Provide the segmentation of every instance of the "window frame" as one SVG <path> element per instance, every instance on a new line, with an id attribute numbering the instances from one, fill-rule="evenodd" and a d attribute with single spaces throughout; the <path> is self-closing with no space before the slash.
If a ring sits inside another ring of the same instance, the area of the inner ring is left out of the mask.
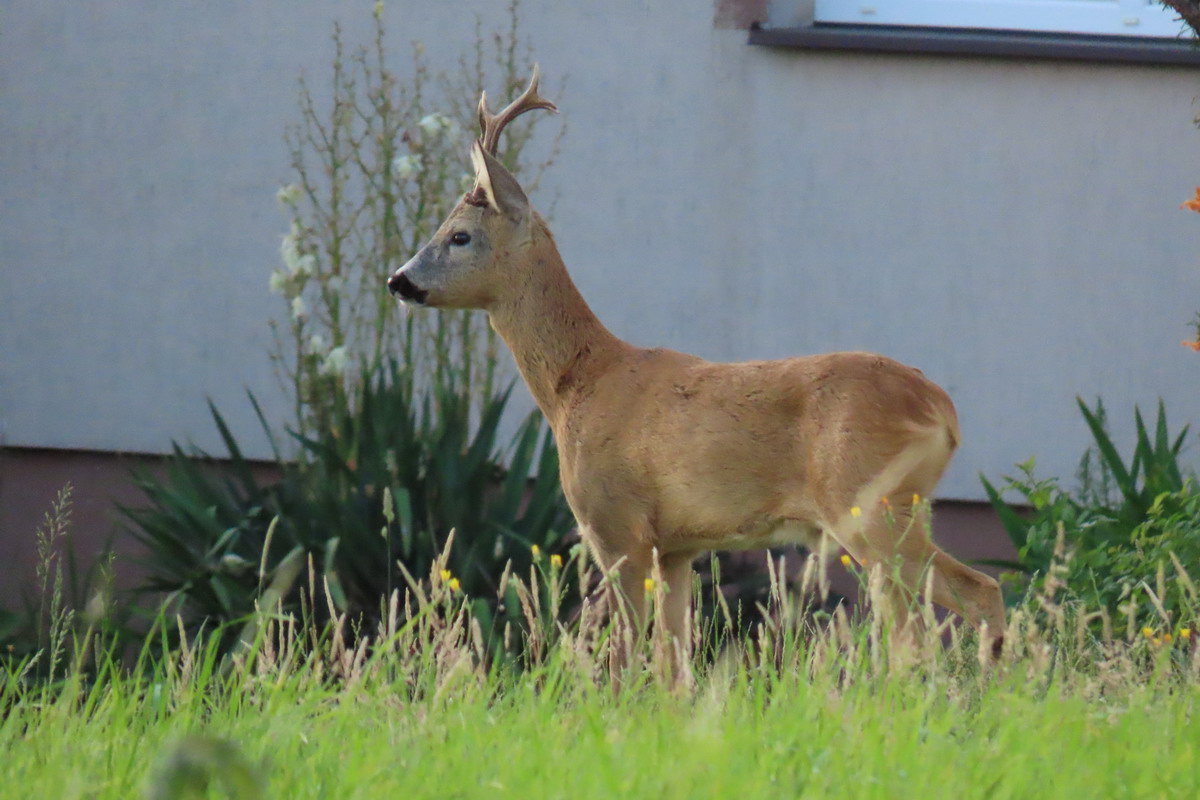
<path id="1" fill-rule="evenodd" d="M 1040 59 L 1194 67 L 1200 65 L 1200 41 L 1187 34 L 1179 37 L 1093 34 L 1004 29 L 850 23 L 822 20 L 816 16 L 816 5 L 825 0 L 770 0 L 764 22 L 750 26 L 748 44 L 792 49 L 1001 58 Z M 861 3 L 901 3 L 915 0 L 857 0 Z M 1178 21 L 1180 32 L 1190 31 L 1183 22 Z"/>
<path id="2" fill-rule="evenodd" d="M 814 0 L 813 18 L 816 23 L 904 26 L 933 28 L 966 29 L 1114 36 L 1129 36 L 1169 39 L 1179 38 L 1187 29 L 1173 12 L 1153 0 Z"/>

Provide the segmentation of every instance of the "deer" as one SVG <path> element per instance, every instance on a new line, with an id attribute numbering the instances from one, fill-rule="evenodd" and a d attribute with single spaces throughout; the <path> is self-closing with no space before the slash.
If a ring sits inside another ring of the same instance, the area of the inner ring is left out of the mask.
<path id="1" fill-rule="evenodd" d="M 666 589 L 658 621 L 677 645 L 688 638 L 693 561 L 708 551 L 758 549 L 795 543 L 826 555 L 838 546 L 862 565 L 884 565 L 890 593 L 911 598 L 919 593 L 976 626 L 999 658 L 1005 629 L 1004 605 L 997 581 L 944 553 L 930 538 L 928 501 L 962 438 L 954 405 L 946 392 L 917 369 L 869 352 L 838 352 L 774 360 L 716 363 L 670 349 L 637 347 L 617 337 L 595 315 L 570 277 L 549 227 L 496 152 L 501 131 L 517 116 L 536 109 L 557 113 L 555 104 L 541 96 L 536 65 L 526 91 L 496 114 L 489 112 L 485 91 L 478 104 L 480 135 L 470 147 L 475 182 L 424 246 L 386 280 L 389 291 L 405 303 L 434 308 L 482 310 L 513 355 L 520 374 L 550 427 L 559 452 L 561 485 L 587 550 L 618 592 L 631 625 L 645 621 L 647 579 L 657 576 Z"/>

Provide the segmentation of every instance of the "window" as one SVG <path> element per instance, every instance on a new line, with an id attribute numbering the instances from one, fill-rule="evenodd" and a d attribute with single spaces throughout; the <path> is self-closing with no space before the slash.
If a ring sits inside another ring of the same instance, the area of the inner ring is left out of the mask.
<path id="1" fill-rule="evenodd" d="M 1175 13 L 1153 0 L 815 0 L 815 22 L 820 23 L 844 23 L 860 25 L 913 26 L 944 28 L 1009 30 L 1086 34 L 1175 38 L 1185 29 Z"/>

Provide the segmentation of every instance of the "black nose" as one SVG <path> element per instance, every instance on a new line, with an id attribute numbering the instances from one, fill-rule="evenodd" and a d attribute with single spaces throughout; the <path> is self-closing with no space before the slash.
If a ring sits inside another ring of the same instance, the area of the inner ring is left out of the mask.
<path id="1" fill-rule="evenodd" d="M 417 288 L 407 276 L 400 272 L 397 272 L 390 277 L 387 283 L 389 290 L 393 295 L 397 295 L 403 299 L 423 304 L 429 292 Z"/>

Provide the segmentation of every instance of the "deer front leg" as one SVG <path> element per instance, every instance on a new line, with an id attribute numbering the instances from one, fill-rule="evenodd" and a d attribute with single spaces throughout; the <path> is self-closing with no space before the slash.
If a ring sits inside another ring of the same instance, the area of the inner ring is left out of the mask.
<path id="1" fill-rule="evenodd" d="M 624 558 L 617 562 L 612 570 L 606 570 L 608 585 L 607 590 L 610 610 L 611 640 L 609 655 L 609 667 L 611 684 L 614 692 L 619 693 L 623 682 L 624 675 L 633 660 L 633 655 L 642 640 L 645 618 L 645 596 L 644 583 L 649 574 L 648 564 Z"/>
<path id="2" fill-rule="evenodd" d="M 611 628 L 609 659 L 610 677 L 615 692 L 620 690 L 622 675 L 631 662 L 633 653 L 640 642 L 645 626 L 645 583 L 651 572 L 652 558 L 649 548 L 627 546 L 645 532 L 641 526 L 619 538 L 608 534 L 607 529 L 581 523 L 581 536 L 604 576 L 604 599 L 608 609 Z"/>
<path id="3" fill-rule="evenodd" d="M 692 583 L 692 563 L 695 557 L 693 552 L 671 553 L 661 558 L 660 565 L 662 580 L 666 584 L 661 616 L 656 622 L 661 627 L 670 658 L 672 673 L 677 682 L 687 671 L 686 665 L 691 656 L 692 640 L 688 613 L 691 607 Z"/>

